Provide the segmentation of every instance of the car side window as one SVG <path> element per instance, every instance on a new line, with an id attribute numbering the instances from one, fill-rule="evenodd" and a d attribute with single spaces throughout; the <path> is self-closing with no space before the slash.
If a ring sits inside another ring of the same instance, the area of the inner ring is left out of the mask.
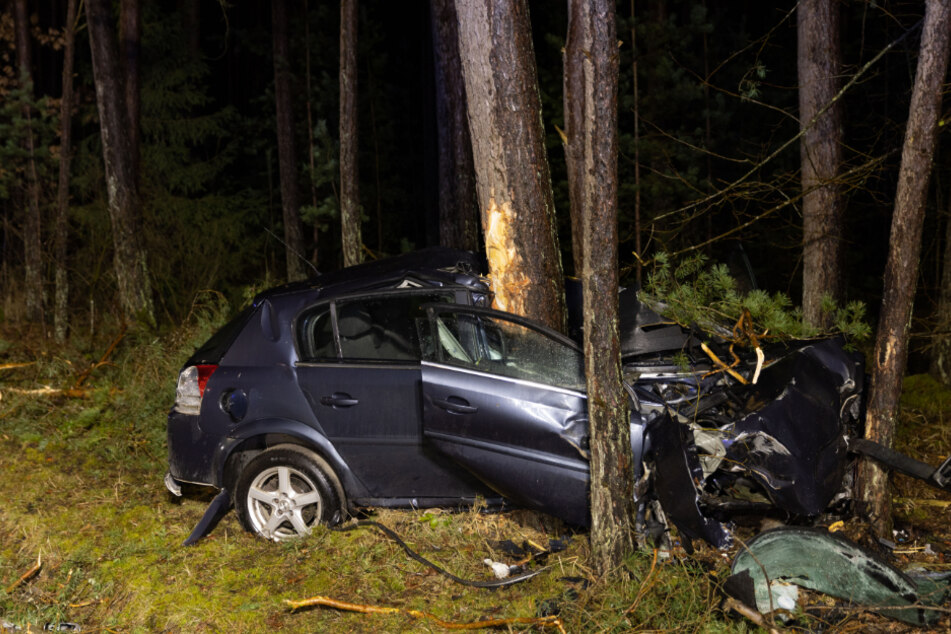
<path id="1" fill-rule="evenodd" d="M 341 300 L 304 314 L 300 323 L 302 361 L 352 360 L 387 361 L 418 361 L 421 357 L 420 340 L 416 322 L 425 315 L 420 306 L 437 302 L 454 302 L 453 293 L 423 292 L 392 294 Z M 339 350 L 335 344 L 331 310 L 335 310 Z"/>
<path id="2" fill-rule="evenodd" d="M 459 312 L 436 313 L 433 321 L 435 346 L 434 354 L 428 359 L 448 364 L 503 376 L 576 390 L 585 390 L 583 355 L 580 351 L 540 331 L 518 323 L 494 316 Z"/>

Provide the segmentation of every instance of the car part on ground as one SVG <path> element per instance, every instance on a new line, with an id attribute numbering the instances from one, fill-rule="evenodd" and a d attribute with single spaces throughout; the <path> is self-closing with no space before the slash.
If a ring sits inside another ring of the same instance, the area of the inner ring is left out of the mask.
<path id="1" fill-rule="evenodd" d="M 792 613 L 799 605 L 798 587 L 823 593 L 910 624 L 920 626 L 933 626 L 945 611 L 942 607 L 951 596 L 951 573 L 932 575 L 919 572 L 903 572 L 840 535 L 821 529 L 802 527 L 787 527 L 763 532 L 747 542 L 737 555 L 732 566 L 732 575 L 725 584 L 727 593 L 763 614 L 768 614 L 781 609 Z"/>

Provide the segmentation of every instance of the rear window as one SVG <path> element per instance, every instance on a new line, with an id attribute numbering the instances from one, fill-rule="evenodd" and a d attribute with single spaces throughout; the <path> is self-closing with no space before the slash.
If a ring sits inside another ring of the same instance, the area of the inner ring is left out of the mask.
<path id="1" fill-rule="evenodd" d="M 256 307 L 252 304 L 246 307 L 208 339 L 192 356 L 185 365 L 212 364 L 218 364 L 221 359 L 248 322 Z"/>

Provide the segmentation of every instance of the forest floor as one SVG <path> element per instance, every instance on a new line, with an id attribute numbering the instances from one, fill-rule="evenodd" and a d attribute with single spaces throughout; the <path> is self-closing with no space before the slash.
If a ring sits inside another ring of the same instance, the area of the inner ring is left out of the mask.
<path id="1" fill-rule="evenodd" d="M 321 528 L 308 538 L 283 545 L 267 542 L 244 532 L 230 512 L 206 539 L 189 548 L 181 545 L 204 512 L 214 492 L 190 487 L 180 499 L 166 492 L 165 416 L 174 398 L 175 381 L 181 362 L 214 326 L 206 320 L 176 334 L 157 339 L 127 336 L 101 365 L 109 339 L 57 349 L 17 332 L 0 332 L 0 631 L 38 631 L 47 624 L 76 625 L 83 632 L 444 631 L 448 625 L 499 619 L 504 631 L 705 631 L 745 632 L 756 628 L 749 621 L 724 609 L 722 588 L 736 549 L 725 553 L 699 544 L 692 556 L 677 547 L 664 559 L 649 551 L 633 553 L 626 563 L 632 580 L 605 583 L 590 569 L 587 537 L 546 516 L 530 512 L 377 511 L 368 516 L 398 532 L 412 549 L 462 578 L 486 581 L 493 578 L 484 558 L 545 570 L 529 581 L 493 590 L 461 586 L 407 556 L 396 543 L 372 527 L 342 533 Z M 951 568 L 951 496 L 897 477 L 892 495 L 900 546 L 891 556 L 900 569 L 918 563 L 936 571 Z M 951 450 L 951 394 L 923 377 L 908 378 L 897 443 L 904 450 L 935 465 Z M 866 612 L 837 606 L 823 617 L 800 617 L 799 626 L 828 631 L 912 631 L 908 626 Z M 293 609 L 285 602 L 317 595 L 364 606 L 398 608 L 390 613 L 369 614 L 322 607 Z M 845 531 L 860 541 L 866 540 L 862 523 L 850 519 Z M 740 536 L 752 535 L 754 528 L 738 528 Z M 92 366 L 88 379 L 76 382 Z"/>

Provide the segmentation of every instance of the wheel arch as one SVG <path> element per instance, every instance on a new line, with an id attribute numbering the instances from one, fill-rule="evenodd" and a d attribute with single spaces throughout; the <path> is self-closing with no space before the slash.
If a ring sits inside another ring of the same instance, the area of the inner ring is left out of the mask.
<path id="1" fill-rule="evenodd" d="M 326 437 L 312 427 L 298 421 L 279 419 L 265 419 L 242 425 L 221 442 L 215 456 L 213 472 L 219 487 L 233 487 L 240 472 L 252 459 L 264 451 L 280 446 L 290 446 L 309 454 L 325 467 L 342 501 L 346 504 L 348 500 L 366 495 L 365 487 L 353 474 L 349 467 Z"/>

